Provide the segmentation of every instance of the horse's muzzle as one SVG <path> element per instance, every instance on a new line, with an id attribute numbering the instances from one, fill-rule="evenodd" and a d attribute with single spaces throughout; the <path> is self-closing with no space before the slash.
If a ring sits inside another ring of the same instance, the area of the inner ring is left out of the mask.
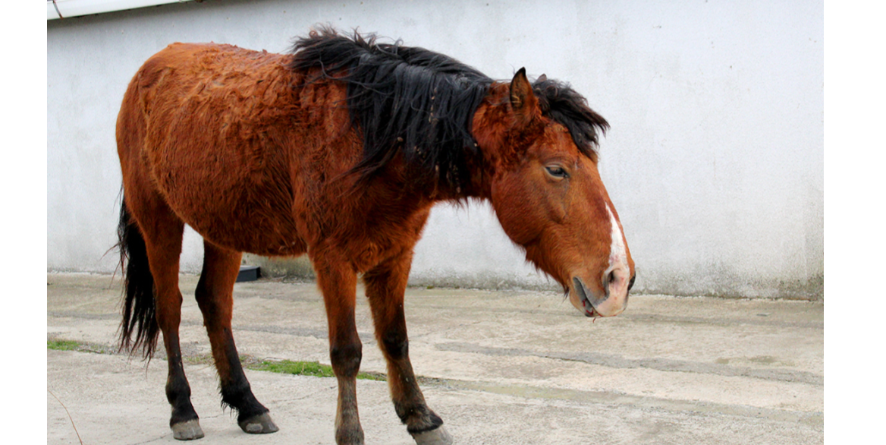
<path id="1" fill-rule="evenodd" d="M 602 284 L 605 291 L 604 295 L 600 296 L 595 295 L 587 286 L 581 277 L 573 277 L 573 287 L 572 291 L 577 295 L 580 307 L 573 302 L 577 309 L 583 312 L 586 316 L 591 317 L 596 315 L 604 317 L 617 316 L 626 309 L 628 297 L 628 284 L 626 279 L 616 276 L 611 278 L 608 273 Z"/>

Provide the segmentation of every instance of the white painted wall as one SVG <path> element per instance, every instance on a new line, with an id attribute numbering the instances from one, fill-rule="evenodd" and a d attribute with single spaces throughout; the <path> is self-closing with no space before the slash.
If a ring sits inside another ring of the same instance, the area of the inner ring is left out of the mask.
<path id="1" fill-rule="evenodd" d="M 613 126 L 601 146 L 601 174 L 618 209 L 638 271 L 637 290 L 649 292 L 751 296 L 817 297 L 822 293 L 823 267 L 823 5 L 821 1 L 539 1 L 298 1 L 268 0 L 189 3 L 47 22 L 48 96 L 48 270 L 112 271 L 116 264 L 116 254 L 103 255 L 115 242 L 120 176 L 114 141 L 115 116 L 129 79 L 147 57 L 174 41 L 212 41 L 277 52 L 287 51 L 293 37 L 305 34 L 312 24 L 327 23 L 346 30 L 354 27 L 451 55 L 495 78 L 507 79 L 523 65 L 531 76 L 543 74 L 570 82 Z M 447 206 L 436 207 L 415 254 L 413 283 L 492 287 L 555 287 L 523 262 L 522 255 L 505 237 L 488 206 L 473 204 L 460 211 Z M 187 233 L 181 267 L 198 272 L 203 249 L 198 234 Z"/>

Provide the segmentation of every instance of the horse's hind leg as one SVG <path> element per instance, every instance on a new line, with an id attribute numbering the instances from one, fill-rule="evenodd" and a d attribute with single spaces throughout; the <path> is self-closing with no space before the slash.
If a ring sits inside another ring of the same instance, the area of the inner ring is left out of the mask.
<path id="1" fill-rule="evenodd" d="M 412 258 L 411 250 L 376 266 L 363 276 L 375 326 L 375 335 L 387 362 L 389 386 L 396 412 L 418 445 L 440 445 L 451 444 L 452 440 L 446 430 L 440 417 L 428 408 L 421 391 L 416 381 L 408 354 L 408 340 L 404 312 L 404 295 Z"/>
<path id="2" fill-rule="evenodd" d="M 248 433 L 272 433 L 279 430 L 268 414 L 268 409 L 256 400 L 242 368 L 234 341 L 231 328 L 233 302 L 232 293 L 239 270 L 241 253 L 221 248 L 204 240 L 204 262 L 202 272 L 196 290 L 196 298 L 204 318 L 204 323 L 211 343 L 213 356 L 219 376 L 223 403 L 238 411 L 238 423 L 242 430 Z"/>
<path id="3" fill-rule="evenodd" d="M 179 340 L 179 328 L 181 317 L 182 296 L 178 285 L 179 263 L 184 225 L 165 204 L 157 200 L 146 200 L 151 204 L 132 207 L 142 211 L 134 213 L 144 237 L 150 270 L 154 280 L 154 297 L 157 322 L 162 334 L 167 355 L 168 373 L 166 388 L 167 398 L 172 407 L 170 423 L 175 438 L 181 440 L 199 439 L 204 436 L 196 413 L 190 400 L 190 388 L 183 369 Z"/>

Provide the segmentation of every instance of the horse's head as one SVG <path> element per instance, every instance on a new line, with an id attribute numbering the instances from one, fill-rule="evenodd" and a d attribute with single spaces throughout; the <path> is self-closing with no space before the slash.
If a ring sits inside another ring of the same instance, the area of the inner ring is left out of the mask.
<path id="1" fill-rule="evenodd" d="M 635 269 L 617 213 L 602 182 L 597 166 L 597 157 L 592 144 L 596 143 L 596 128 L 603 130 L 609 126 L 604 119 L 588 108 L 584 99 L 568 87 L 542 77 L 532 85 L 521 68 L 509 85 L 493 85 L 490 98 L 499 97 L 479 109 L 474 121 L 474 132 L 489 165 L 486 191 L 503 229 L 512 240 L 525 249 L 527 259 L 556 280 L 567 290 L 571 303 L 586 316 L 616 316 L 626 308 L 629 291 L 635 278 Z"/>

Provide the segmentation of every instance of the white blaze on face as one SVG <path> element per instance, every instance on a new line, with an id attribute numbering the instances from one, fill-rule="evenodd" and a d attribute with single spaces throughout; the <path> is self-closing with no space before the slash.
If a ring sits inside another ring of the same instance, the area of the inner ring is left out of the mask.
<path id="1" fill-rule="evenodd" d="M 619 223 L 615 217 L 608 203 L 606 205 L 611 224 L 611 241 L 609 263 L 610 264 L 609 271 L 613 270 L 619 265 L 623 266 L 626 272 L 629 270 L 627 259 L 627 255 L 623 232 Z"/>
<path id="2" fill-rule="evenodd" d="M 612 279 L 608 280 L 608 298 L 595 307 L 596 312 L 603 316 L 616 316 L 625 310 L 630 270 L 628 262 L 625 240 L 621 227 L 607 202 L 607 209 L 611 224 L 611 239 L 609 265 L 602 278 L 612 275 Z"/>

